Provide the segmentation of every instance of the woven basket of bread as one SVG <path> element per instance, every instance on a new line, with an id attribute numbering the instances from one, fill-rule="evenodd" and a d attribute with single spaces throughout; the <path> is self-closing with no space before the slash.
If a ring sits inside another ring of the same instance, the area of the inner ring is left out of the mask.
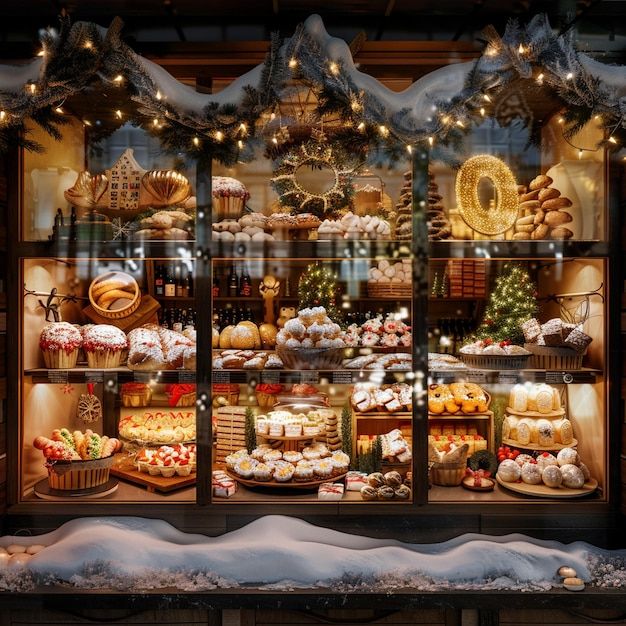
<path id="1" fill-rule="evenodd" d="M 433 484 L 441 486 L 458 486 L 461 484 L 466 472 L 466 462 L 464 461 L 461 463 L 433 463 L 430 473 L 431 480 Z"/>
<path id="2" fill-rule="evenodd" d="M 123 272 L 115 271 L 98 276 L 90 285 L 88 294 L 90 302 L 93 308 L 100 316 L 111 319 L 121 319 L 129 316 L 139 307 L 141 300 L 141 292 L 136 280 L 131 276 Z"/>
<path id="3" fill-rule="evenodd" d="M 389 283 L 369 282 L 367 288 L 368 297 L 385 298 L 410 298 L 412 295 L 412 283 Z"/>
<path id="4" fill-rule="evenodd" d="M 87 489 L 99 486 L 105 484 L 109 480 L 110 468 L 113 463 L 115 455 L 110 455 L 109 457 L 91 460 L 81 460 L 71 461 L 59 460 L 49 464 L 48 471 L 48 482 L 50 487 L 54 489 L 68 491 Z"/>

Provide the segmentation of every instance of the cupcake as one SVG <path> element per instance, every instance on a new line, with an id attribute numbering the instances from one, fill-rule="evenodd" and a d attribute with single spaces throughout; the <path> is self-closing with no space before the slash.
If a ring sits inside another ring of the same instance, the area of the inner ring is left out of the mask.
<path id="1" fill-rule="evenodd" d="M 271 451 L 271 447 L 267 444 L 262 444 L 254 449 L 251 454 L 252 458 L 258 461 L 264 461 L 264 455 Z"/>
<path id="2" fill-rule="evenodd" d="M 287 451 L 283 453 L 283 459 L 286 461 L 295 465 L 296 464 L 303 459 L 302 453 L 295 451 Z"/>
<path id="3" fill-rule="evenodd" d="M 304 459 L 311 461 L 319 460 L 322 456 L 319 450 L 312 447 L 305 447 L 302 453 Z"/>
<path id="4" fill-rule="evenodd" d="M 271 449 L 267 451 L 266 451 L 264 455 L 263 456 L 263 461 L 267 463 L 269 461 L 277 461 L 281 459 L 282 459 L 282 452 L 279 450 L 275 450 Z"/>
<path id="5" fill-rule="evenodd" d="M 294 473 L 294 480 L 301 482 L 305 482 L 312 481 L 314 477 L 314 470 L 312 462 L 302 460 L 298 463 L 295 468 Z"/>
<path id="6" fill-rule="evenodd" d="M 67 369 L 76 367 L 79 350 L 82 345 L 82 336 L 80 331 L 72 325 L 66 322 L 54 322 L 45 326 L 42 331 L 40 337 L 39 345 L 44 357 L 45 367 L 53 369 Z"/>
<path id="7" fill-rule="evenodd" d="M 321 459 L 315 463 L 314 470 L 315 475 L 321 479 L 325 479 L 331 477 L 333 470 L 333 465 L 331 459 Z"/>
<path id="8" fill-rule="evenodd" d="M 234 470 L 236 474 L 245 479 L 249 479 L 253 477 L 254 471 L 255 466 L 256 467 L 257 463 L 254 459 L 250 458 L 244 458 L 235 463 Z"/>
<path id="9" fill-rule="evenodd" d="M 123 354 L 127 350 L 128 342 L 125 333 L 115 326 L 104 324 L 92 326 L 84 332 L 83 339 L 83 349 L 86 355 L 88 367 L 101 369 L 119 367 Z"/>
<path id="10" fill-rule="evenodd" d="M 230 177 L 212 176 L 212 188 L 213 206 L 219 220 L 220 219 L 235 219 L 240 218 L 243 212 L 244 206 L 250 195 L 244 185 L 239 181 Z"/>
<path id="11" fill-rule="evenodd" d="M 255 480 L 264 482 L 270 480 L 272 476 L 272 468 L 264 463 L 260 463 L 254 467 L 253 474 Z"/>
<path id="12" fill-rule="evenodd" d="M 279 482 L 286 482 L 292 479 L 295 469 L 293 465 L 290 464 L 286 464 L 276 468 L 274 475 L 275 480 Z"/>

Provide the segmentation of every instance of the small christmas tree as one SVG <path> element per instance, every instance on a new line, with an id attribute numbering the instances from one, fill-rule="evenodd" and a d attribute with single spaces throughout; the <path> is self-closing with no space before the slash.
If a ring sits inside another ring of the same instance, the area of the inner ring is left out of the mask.
<path id="1" fill-rule="evenodd" d="M 350 457 L 352 466 L 353 462 L 352 433 L 352 412 L 349 404 L 345 404 L 342 410 L 341 419 L 341 429 L 342 451 Z"/>
<path id="2" fill-rule="evenodd" d="M 382 469 L 383 455 L 382 438 L 379 436 L 377 436 L 374 443 L 372 453 L 372 463 L 374 468 L 373 472 L 380 472 Z"/>
<path id="3" fill-rule="evenodd" d="M 308 266 L 304 272 L 300 277 L 298 287 L 298 293 L 300 308 L 305 308 L 321 306 L 325 308 L 328 316 L 332 320 L 337 323 L 341 323 L 342 319 L 341 312 L 337 309 L 336 304 L 337 286 L 335 274 L 328 268 L 319 263 L 315 263 Z"/>
<path id="4" fill-rule="evenodd" d="M 246 448 L 250 454 L 257 446 L 256 437 L 255 420 L 254 413 L 251 407 L 247 407 L 245 414 L 245 434 Z"/>
<path id="5" fill-rule="evenodd" d="M 522 344 L 524 340 L 521 324 L 534 316 L 537 312 L 536 287 L 530 277 L 526 268 L 519 264 L 513 263 L 507 263 L 496 280 L 495 288 L 491 293 L 482 322 L 477 330 L 477 339 L 491 339 L 495 342 L 509 341 L 516 344 Z"/>

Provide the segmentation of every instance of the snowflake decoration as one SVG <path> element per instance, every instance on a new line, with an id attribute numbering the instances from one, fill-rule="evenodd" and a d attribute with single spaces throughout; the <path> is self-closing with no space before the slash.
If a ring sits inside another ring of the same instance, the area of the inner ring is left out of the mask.
<path id="1" fill-rule="evenodd" d="M 132 223 L 129 221 L 123 221 L 122 218 L 117 217 L 112 219 L 113 240 L 120 240 L 118 241 L 126 240 L 129 238 L 132 231 Z"/>
<path id="2" fill-rule="evenodd" d="M 62 386 L 61 391 L 62 389 L 63 394 L 68 395 L 70 395 L 74 392 L 74 388 L 71 384 L 67 383 Z"/>

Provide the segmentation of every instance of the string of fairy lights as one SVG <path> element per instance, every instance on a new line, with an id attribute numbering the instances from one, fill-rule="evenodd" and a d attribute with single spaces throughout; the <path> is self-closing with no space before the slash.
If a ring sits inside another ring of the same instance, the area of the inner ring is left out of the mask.
<path id="1" fill-rule="evenodd" d="M 112 117 L 119 122 L 132 121 L 166 137 L 166 142 L 196 157 L 205 152 L 227 161 L 240 160 L 251 153 L 250 146 L 276 118 L 282 91 L 289 80 L 301 80 L 314 86 L 320 94 L 316 114 L 320 122 L 330 112 L 338 113 L 345 127 L 371 141 L 402 147 L 410 154 L 419 146 L 429 148 L 455 140 L 493 113 L 493 105 L 502 89 L 513 80 L 524 78 L 558 95 L 566 106 L 558 122 L 568 143 L 578 150 L 579 156 L 598 147 L 578 147 L 572 141 L 573 131 L 581 125 L 577 114 L 596 121 L 605 129 L 604 146 L 618 149 L 626 125 L 615 89 L 604 84 L 584 69 L 570 36 L 557 35 L 553 33 L 545 16 L 536 16 L 526 27 L 510 23 L 502 37 L 487 29 L 487 44 L 460 94 L 448 102 L 433 102 L 430 113 L 422 120 L 415 120 L 412 110 L 388 112 L 375 94 L 358 88 L 341 59 L 329 57 L 302 25 L 284 46 L 275 37 L 264 65 L 264 74 L 258 86 L 247 90 L 242 103 L 210 106 L 200 113 L 186 112 L 171 104 L 141 65 L 137 56 L 118 36 L 122 23 L 116 22 L 104 36 L 96 25 L 81 23 L 63 26 L 59 35 L 48 28 L 38 55 L 44 59 L 40 77 L 25 82 L 22 94 L 0 92 L 0 134 L 12 127 L 22 127 L 26 117 L 35 117 L 50 133 L 67 113 L 64 107 L 66 99 L 79 92 L 94 77 L 114 87 L 127 87 L 138 110 L 112 109 Z M 84 75 L 76 76 L 61 67 L 60 57 L 74 59 L 84 67 Z M 85 127 L 93 126 L 95 121 L 86 116 L 81 119 Z M 280 141 L 275 131 L 268 140 L 276 145 Z"/>

